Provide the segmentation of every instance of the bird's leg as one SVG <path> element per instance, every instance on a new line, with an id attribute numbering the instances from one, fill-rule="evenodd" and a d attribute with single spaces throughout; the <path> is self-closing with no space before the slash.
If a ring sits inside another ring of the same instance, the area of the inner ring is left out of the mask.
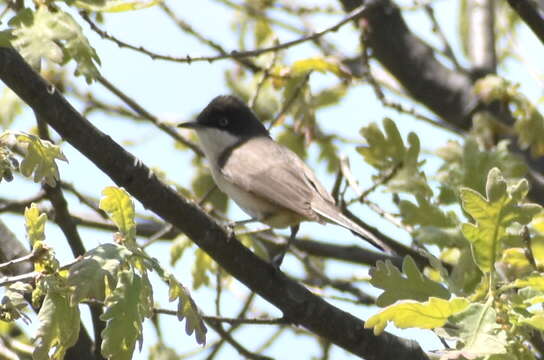
<path id="1" fill-rule="evenodd" d="M 249 218 L 251 219 L 248 219 L 240 221 L 228 221 L 226 225 L 228 234 L 228 239 L 231 239 L 233 236 L 234 238 L 235 231 L 235 227 L 237 226 L 246 224 L 258 221 L 258 220 L 254 218 Z"/>
<path id="2" fill-rule="evenodd" d="M 290 227 L 291 233 L 289 238 L 288 239 L 286 244 L 279 254 L 275 256 L 272 260 L 272 265 L 278 269 L 279 270 L 284 258 L 284 257 L 290 246 L 295 239 L 299 229 L 300 225 L 301 224 L 297 224 Z"/>

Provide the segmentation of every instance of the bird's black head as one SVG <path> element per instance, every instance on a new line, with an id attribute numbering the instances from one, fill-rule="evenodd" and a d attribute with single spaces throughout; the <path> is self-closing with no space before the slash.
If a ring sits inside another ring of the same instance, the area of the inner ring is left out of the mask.
<path id="1" fill-rule="evenodd" d="M 229 95 L 215 97 L 198 116 L 196 122 L 185 123 L 178 125 L 179 127 L 200 128 L 213 128 L 229 132 L 231 134 L 239 137 L 268 136 L 268 132 L 264 126 L 257 118 L 251 109 L 241 100 L 237 97 Z"/>

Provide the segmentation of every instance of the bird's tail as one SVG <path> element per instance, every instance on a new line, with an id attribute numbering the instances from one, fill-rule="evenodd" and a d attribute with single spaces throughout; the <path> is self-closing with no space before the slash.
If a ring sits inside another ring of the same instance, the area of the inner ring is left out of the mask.
<path id="1" fill-rule="evenodd" d="M 312 209 L 321 217 L 325 220 L 343 227 L 351 231 L 351 232 L 365 240 L 375 247 L 383 251 L 390 253 L 394 253 L 391 248 L 384 243 L 373 234 L 360 226 L 344 215 L 341 212 L 335 205 L 324 202 L 320 202 L 319 206 L 315 206 L 312 203 Z"/>

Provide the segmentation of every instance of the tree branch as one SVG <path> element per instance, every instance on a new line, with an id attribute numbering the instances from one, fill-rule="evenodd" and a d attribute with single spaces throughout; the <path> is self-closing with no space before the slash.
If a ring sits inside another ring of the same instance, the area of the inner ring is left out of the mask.
<path id="1" fill-rule="evenodd" d="M 67 141 L 89 159 L 118 185 L 123 187 L 145 207 L 180 229 L 213 258 L 218 264 L 244 284 L 281 310 L 286 318 L 293 323 L 301 325 L 352 353 L 369 360 L 389 358 L 406 359 L 428 359 L 417 343 L 386 333 L 374 337 L 371 330 L 365 329 L 363 321 L 329 304 L 255 255 L 238 241 L 230 237 L 227 231 L 194 204 L 179 195 L 171 188 L 165 185 L 141 162 L 80 115 L 54 87 L 44 81 L 22 58 L 14 49 L 0 48 L 0 78 L 10 88 Z"/>
<path id="2" fill-rule="evenodd" d="M 534 33 L 540 40 L 544 45 L 544 8 L 542 7 L 542 3 L 535 0 L 508 0 L 509 5 L 513 8 L 522 19 L 531 29 Z"/>

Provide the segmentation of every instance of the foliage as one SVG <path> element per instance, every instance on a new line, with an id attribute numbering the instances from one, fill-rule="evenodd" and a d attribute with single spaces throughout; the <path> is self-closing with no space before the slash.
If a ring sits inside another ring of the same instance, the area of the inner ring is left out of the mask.
<path id="1" fill-rule="evenodd" d="M 459 248 L 465 255 L 469 254 L 484 275 L 483 279 L 487 280 L 471 291 L 463 291 L 454 278 L 455 271 L 443 278 L 443 268 L 440 274 L 453 294 L 463 294 L 469 297 L 455 297 L 449 300 L 449 292 L 438 283 L 424 277 L 410 258 L 406 258 L 403 267 L 404 276 L 390 263 L 379 263 L 371 271 L 371 284 L 386 290 L 378 297 L 377 304 L 386 307 L 367 321 L 364 326 L 374 328 L 375 333 L 381 333 L 389 321 L 402 328 L 411 327 L 434 330 L 443 336 L 456 341 L 457 346 L 449 352 L 454 357 L 460 355 L 472 359 L 487 358 L 493 355 L 511 353 L 516 349 L 522 348 L 523 339 L 516 336 L 514 325 L 540 328 L 542 313 L 529 310 L 531 304 L 544 302 L 544 297 L 539 295 L 544 289 L 541 275 L 535 275 L 528 269 L 529 263 L 514 255 L 518 253 L 512 244 L 517 236 L 511 232 L 519 226 L 528 224 L 542 209 L 537 204 L 523 203 L 528 190 L 526 179 L 508 185 L 499 168 L 489 170 L 485 187 L 486 191 L 485 197 L 473 189 L 461 188 L 459 193 L 462 207 L 469 219 L 475 223 L 462 223 L 462 233 L 471 245 L 472 252 L 468 253 L 466 247 Z M 497 280 L 497 269 L 500 260 L 519 279 L 507 286 Z M 523 288 L 529 299 L 523 299 L 522 290 L 519 294 L 509 293 L 507 289 L 513 287 Z M 458 257 L 457 269 L 467 272 L 467 265 L 462 263 Z M 442 292 L 442 299 L 435 297 Z M 504 251 L 502 259 L 498 256 Z"/>
<path id="2" fill-rule="evenodd" d="M 3 176 L 9 179 L 12 170 L 18 169 L 23 176 L 30 177 L 32 174 L 34 182 L 39 182 L 43 180 L 50 186 L 54 186 L 59 178 L 59 171 L 55 160 L 60 160 L 67 161 L 60 147 L 46 140 L 42 140 L 36 135 L 20 132 L 5 131 L 0 136 L 0 149 L 3 154 L 3 170 L 6 174 Z M 19 166 L 12 154 L 5 148 L 8 146 L 20 146 L 24 154 L 24 158 Z"/>
<path id="3" fill-rule="evenodd" d="M 102 192 L 105 196 L 100 203 L 101 208 L 106 211 L 119 230 L 121 236 L 116 236 L 120 243 L 107 243 L 90 250 L 82 257 L 69 266 L 68 271 L 62 270 L 52 250 L 45 243 L 45 225 L 48 217 L 34 204 L 25 211 L 27 236 L 32 245 L 35 271 L 40 273 L 35 288 L 19 283 L 10 286 L 4 297 L 0 313 L 5 321 L 13 321 L 25 315 L 21 312 L 24 308 L 22 294 L 32 291 L 33 303 L 38 304 L 43 297 L 38 317 L 40 324 L 37 331 L 34 355 L 35 359 L 48 359 L 50 354 L 52 359 L 62 359 L 67 349 L 76 343 L 78 338 L 80 323 L 79 304 L 87 301 L 98 302 L 104 305 L 104 312 L 101 319 L 107 323 L 102 333 L 102 354 L 108 359 L 131 359 L 137 342 L 142 342 L 142 322 L 154 315 L 153 287 L 148 278 L 148 271 L 156 271 L 169 287 L 169 301 L 178 301 L 177 314 L 179 321 L 186 320 L 186 331 L 188 335 L 195 333 L 197 342 L 204 345 L 206 338 L 206 330 L 196 305 L 186 288 L 169 273 L 154 259 L 145 254 L 136 244 L 135 239 L 134 204 L 124 189 L 109 187 Z"/>
<path id="4" fill-rule="evenodd" d="M 303 44 L 248 56 L 236 52 L 284 45 L 290 38 L 312 37 L 322 25 L 330 26 L 343 14 L 342 7 L 292 1 L 219 0 L 221 11 L 234 19 L 231 29 L 220 36 L 198 15 L 173 12 L 179 3 L 156 0 L 41 0 L 32 2 L 8 1 L 0 4 L 0 46 L 12 46 L 91 122 L 97 113 L 106 113 L 109 119 L 125 118 L 123 137 L 137 134 L 128 121 L 160 130 L 175 139 L 182 156 L 171 161 L 174 167 L 183 166 L 182 185 L 168 181 L 180 194 L 223 224 L 234 217 L 227 196 L 215 187 L 205 160 L 198 153 L 196 136 L 173 131 L 163 113 L 154 116 L 133 99 L 144 99 L 148 84 L 130 88 L 130 94 L 101 73 L 98 41 L 119 45 L 120 64 L 132 66 L 133 55 L 167 60 L 181 67 L 207 58 L 192 52 L 192 42 L 154 53 L 163 36 L 155 25 L 151 36 L 158 43 L 130 42 L 128 35 L 110 27 L 118 13 L 154 7 L 185 35 L 208 47 L 209 61 L 191 65 L 191 71 L 219 69 L 218 61 L 228 57 L 223 68 L 228 91 L 244 99 L 271 132 L 271 136 L 307 161 L 333 193 L 339 205 L 353 212 L 366 205 L 379 216 L 358 215 L 381 233 L 410 247 L 396 247 L 403 256 L 370 264 L 369 276 L 356 274 L 340 278 L 330 256 L 356 256 L 367 249 L 329 243 L 297 243 L 281 270 L 324 298 L 331 298 L 344 310 L 342 300 L 371 302 L 367 286 L 379 291 L 374 304 L 379 306 L 364 324 L 379 335 L 390 323 L 398 327 L 431 330 L 451 345 L 436 356 L 442 359 L 499 360 L 534 360 L 544 347 L 537 341 L 544 329 L 544 211 L 532 202 L 542 189 L 540 169 L 544 153 L 542 100 L 534 99 L 512 68 L 522 57 L 516 31 L 520 19 L 505 1 L 494 5 L 496 75 L 483 76 L 477 64 L 471 64 L 473 47 L 472 0 L 458 0 L 458 39 L 452 42 L 454 56 L 446 46 L 452 31 L 439 29 L 449 23 L 433 22 L 433 10 L 452 2 L 417 2 L 400 5 L 409 28 L 422 12 L 431 20 L 433 32 L 418 28 L 412 34 L 428 33 L 428 54 L 451 70 L 452 78 L 441 78 L 445 89 L 459 78 L 473 83 L 473 93 L 452 95 L 451 107 L 464 96 L 476 97 L 461 113 L 440 117 L 440 111 L 420 105 L 444 94 L 428 92 L 428 99 L 413 100 L 402 79 L 391 80 L 392 69 L 378 60 L 379 44 L 366 43 L 364 30 L 372 32 L 366 13 L 361 17 Z M 203 317 L 189 290 L 212 297 L 217 317 L 228 316 L 224 306 L 242 298 L 238 283 L 205 252 L 175 228 L 150 234 L 160 221 L 136 205 L 123 188 L 106 187 L 99 202 L 78 186 L 61 182 L 58 160 L 66 160 L 63 141 L 52 132 L 53 143 L 36 137 L 36 130 L 8 130 L 26 120 L 30 109 L 7 87 L 0 93 L 0 180 L 12 181 L 17 173 L 38 183 L 55 186 L 66 194 L 70 214 L 81 202 L 102 216 L 103 220 L 72 217 L 78 227 L 116 228 L 112 242 L 101 233 L 94 240 L 81 233 L 85 245 L 96 246 L 64 266 L 56 257 L 49 218 L 63 226 L 63 212 L 41 186 L 37 194 L 9 194 L 12 184 L 4 183 L 0 211 L 22 214 L 34 272 L 30 283 L 8 281 L 0 303 L 0 320 L 11 322 L 9 331 L 0 327 L 1 344 L 11 346 L 12 333 L 30 319 L 25 299 L 30 295 L 34 306 L 40 306 L 32 350 L 36 359 L 61 359 L 77 338 L 81 324 L 80 305 L 89 303 L 103 306 L 102 355 L 109 359 L 131 359 L 143 340 L 143 323 L 148 320 L 156 327 L 158 343 L 150 348 L 149 359 L 187 358 L 206 350 L 207 331 Z M 200 347 L 186 353 L 164 340 L 156 301 L 167 297 L 174 314 Z M 251 227 L 234 229 L 235 239 L 267 262 L 284 238 Z M 239 326 L 235 321 L 220 340 L 212 342 L 211 358 L 226 340 L 238 347 L 252 347 L 232 332 Z M 248 298 L 239 315 L 271 317 L 252 296 L 245 294 Z M 298 334 L 301 330 L 283 325 L 252 357 L 259 358 L 283 331 Z M 78 75 L 89 84 L 96 80 L 121 100 L 121 104 L 74 77 Z M 328 338 L 315 340 L 323 350 L 322 358 L 334 358 Z M 171 262 L 149 256 L 157 240 Z M 210 89 L 221 88 L 211 71 L 202 76 Z M 166 89 L 171 82 L 188 89 L 198 84 L 174 80 L 174 76 L 160 84 Z M 346 174 L 339 164 L 348 154 L 353 174 Z M 196 110 L 204 100 L 181 97 Z M 169 169 L 153 168 L 164 182 Z M 435 76 L 436 68 L 425 68 L 425 80 Z M 401 38 L 390 43 L 402 56 Z M 117 135 L 105 121 L 99 125 L 111 135 Z M 144 141 L 155 140 L 153 131 L 146 132 Z M 140 145 L 140 140 L 124 139 L 129 146 Z M 276 272 L 264 275 L 275 285 Z M 541 77 L 528 61 L 522 65 Z M 291 274 L 294 263 L 305 270 Z M 190 155 L 191 168 L 180 161 Z M 422 119 L 434 129 L 423 129 Z"/>
<path id="5" fill-rule="evenodd" d="M 10 20 L 12 38 L 8 42 L 22 54 L 32 66 L 39 69 L 42 58 L 58 64 L 64 63 L 73 58 L 76 62 L 75 75 L 83 75 L 89 83 L 98 76 L 96 65 L 100 63 L 98 56 L 82 32 L 80 25 L 73 19 L 71 15 L 59 9 L 52 11 L 46 6 L 39 6 L 35 12 L 27 8 L 19 13 Z"/>

